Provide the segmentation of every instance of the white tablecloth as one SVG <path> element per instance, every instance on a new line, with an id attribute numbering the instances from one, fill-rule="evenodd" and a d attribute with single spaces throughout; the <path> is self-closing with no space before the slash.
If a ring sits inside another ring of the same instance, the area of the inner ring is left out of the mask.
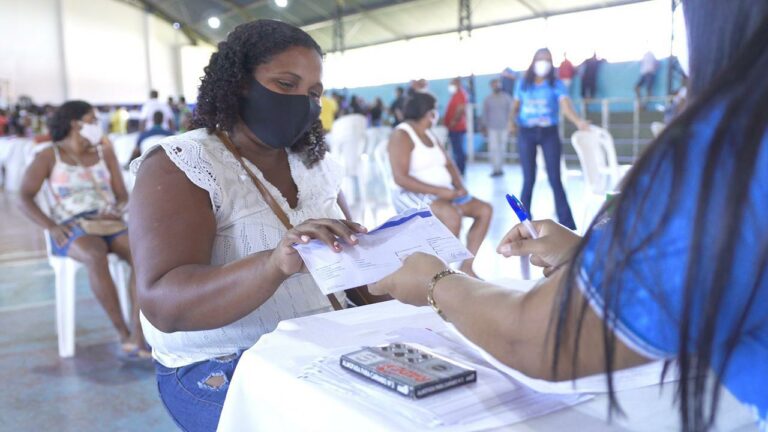
<path id="1" fill-rule="evenodd" d="M 230 386 L 219 424 L 219 431 L 352 431 L 357 432 L 425 430 L 400 418 L 394 418 L 364 407 L 314 383 L 298 378 L 306 366 L 319 357 L 326 356 L 342 347 L 371 345 L 383 339 L 384 335 L 402 328 L 426 327 L 438 331 L 445 328 L 444 322 L 428 308 L 416 308 L 394 301 L 281 322 L 276 331 L 263 337 L 257 344 L 243 354 Z M 612 424 L 607 424 L 607 396 L 600 395 L 587 402 L 533 419 L 496 429 L 515 431 L 658 431 L 679 429 L 677 412 L 672 406 L 674 385 L 648 387 L 620 392 L 619 400 L 628 417 L 614 419 Z M 720 430 L 757 430 L 752 414 L 727 394 L 722 398 L 719 418 Z M 488 430 L 488 422 L 449 428 L 439 426 L 435 431 Z"/>

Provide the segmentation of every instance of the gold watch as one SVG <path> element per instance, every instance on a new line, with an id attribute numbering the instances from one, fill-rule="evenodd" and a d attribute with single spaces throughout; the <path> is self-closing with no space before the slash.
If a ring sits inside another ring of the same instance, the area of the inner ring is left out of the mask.
<path id="1" fill-rule="evenodd" d="M 446 318 L 445 316 L 435 301 L 434 296 L 434 290 L 437 283 L 442 279 L 447 276 L 459 274 L 464 274 L 463 272 L 455 270 L 448 268 L 446 268 L 433 276 L 428 285 L 427 292 L 427 299 L 428 303 L 432 308 L 439 316 L 445 320 Z"/>

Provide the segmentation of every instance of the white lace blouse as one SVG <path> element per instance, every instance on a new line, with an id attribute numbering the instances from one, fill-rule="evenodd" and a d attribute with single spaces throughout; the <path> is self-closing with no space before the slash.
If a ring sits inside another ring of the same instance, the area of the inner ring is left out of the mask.
<path id="1" fill-rule="evenodd" d="M 137 174 L 144 159 L 153 151 L 161 147 L 173 163 L 197 186 L 208 192 L 217 225 L 212 254 L 211 265 L 221 265 L 241 259 L 251 254 L 276 247 L 286 230 L 263 199 L 246 172 L 218 138 L 201 128 L 162 140 L 131 165 L 131 172 Z M 291 277 L 282 284 L 271 298 L 244 318 L 218 329 L 169 333 L 160 332 L 142 314 L 140 318 L 147 342 L 152 346 L 154 358 L 167 367 L 179 367 L 205 360 L 230 354 L 249 348 L 264 334 L 274 330 L 279 321 L 332 310 L 329 302 L 308 274 L 299 274 Z M 298 206 L 293 210 L 278 190 L 266 180 L 256 166 L 246 161 L 288 216 L 293 226 L 311 218 L 343 218 L 337 199 L 341 182 L 341 169 L 328 158 L 309 168 L 304 165 L 299 155 L 289 152 L 288 157 L 292 176 L 298 188 Z"/>

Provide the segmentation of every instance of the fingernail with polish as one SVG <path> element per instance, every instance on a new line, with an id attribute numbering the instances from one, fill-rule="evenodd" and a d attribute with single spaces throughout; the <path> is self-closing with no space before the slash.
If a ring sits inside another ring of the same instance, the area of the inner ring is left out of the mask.
<path id="1" fill-rule="evenodd" d="M 305 235 L 302 235 L 301 238 L 302 241 L 306 243 L 307 241 L 308 243 L 310 239 L 309 236 Z"/>
<path id="2" fill-rule="evenodd" d="M 508 245 L 504 245 L 500 247 L 499 250 L 500 253 L 510 253 L 511 251 L 511 247 Z"/>
<path id="3" fill-rule="evenodd" d="M 354 235 L 350 235 L 350 240 L 353 242 L 357 242 L 358 238 L 353 234 Z"/>

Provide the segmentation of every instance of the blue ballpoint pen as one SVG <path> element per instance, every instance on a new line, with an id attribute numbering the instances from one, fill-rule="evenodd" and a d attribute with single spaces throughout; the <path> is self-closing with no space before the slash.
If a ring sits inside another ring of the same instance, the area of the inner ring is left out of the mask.
<path id="1" fill-rule="evenodd" d="M 530 216 L 521 202 L 513 195 L 507 194 L 506 197 L 508 203 L 520 221 L 527 229 L 533 239 L 537 239 L 538 235 L 531 221 Z"/>

